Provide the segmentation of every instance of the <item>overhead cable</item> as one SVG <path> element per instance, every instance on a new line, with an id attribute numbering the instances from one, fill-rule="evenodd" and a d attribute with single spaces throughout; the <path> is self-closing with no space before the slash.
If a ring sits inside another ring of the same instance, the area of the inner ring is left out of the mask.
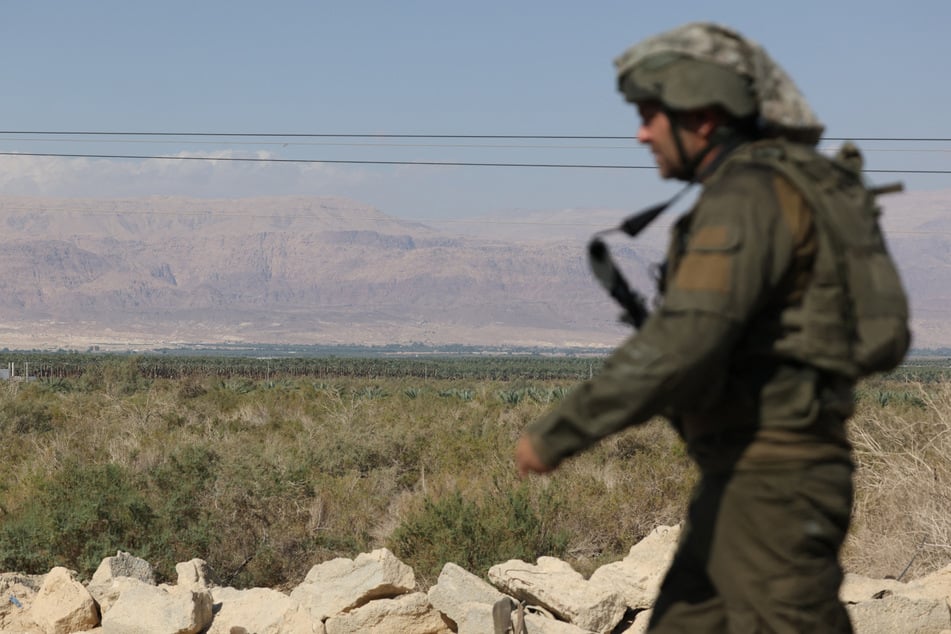
<path id="1" fill-rule="evenodd" d="M 392 160 L 302 159 L 254 157 L 177 156 L 139 155 L 66 153 L 0 152 L 0 156 L 109 159 L 154 160 L 207 161 L 260 163 L 325 164 L 350 164 L 467 167 L 505 167 L 550 168 L 615 169 L 657 169 L 652 165 L 587 164 L 555 163 L 476 162 L 458 161 L 416 161 Z M 897 169 L 864 169 L 864 173 L 921 174 L 951 174 L 951 170 Z"/>
<path id="2" fill-rule="evenodd" d="M 148 131 L 62 131 L 40 130 L 0 130 L 0 134 L 59 136 L 73 135 L 78 136 L 146 136 L 210 137 L 214 138 L 231 137 L 284 138 L 404 138 L 427 139 L 490 139 L 539 140 L 543 139 L 560 140 L 631 140 L 634 135 L 564 135 L 530 134 L 521 135 L 509 134 L 436 134 L 414 133 L 310 133 L 198 132 Z M 909 137 L 859 136 L 857 137 L 823 137 L 823 141 L 888 142 L 902 141 L 907 142 L 951 142 L 951 137 Z"/>

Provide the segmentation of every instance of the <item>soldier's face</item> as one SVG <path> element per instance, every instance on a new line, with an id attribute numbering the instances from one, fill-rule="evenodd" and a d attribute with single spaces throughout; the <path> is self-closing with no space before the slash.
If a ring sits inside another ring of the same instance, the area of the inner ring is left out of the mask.
<path id="1" fill-rule="evenodd" d="M 680 159 L 672 133 L 671 124 L 667 115 L 656 102 L 646 102 L 636 105 L 641 121 L 637 136 L 639 142 L 648 146 L 662 178 L 667 179 L 674 176 L 680 164 Z"/>
<path id="2" fill-rule="evenodd" d="M 661 177 L 665 179 L 682 178 L 684 173 L 684 166 L 673 135 L 674 131 L 669 118 L 660 105 L 655 102 L 644 102 L 637 105 L 641 121 L 637 136 L 639 142 L 649 147 Z M 690 113 L 678 119 L 679 123 L 678 129 L 682 145 L 687 157 L 691 157 L 705 147 L 706 137 L 696 129 L 694 118 Z"/>

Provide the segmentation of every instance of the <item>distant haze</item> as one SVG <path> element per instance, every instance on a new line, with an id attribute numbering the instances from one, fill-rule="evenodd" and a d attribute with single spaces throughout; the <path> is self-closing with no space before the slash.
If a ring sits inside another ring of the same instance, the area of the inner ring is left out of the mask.
<path id="1" fill-rule="evenodd" d="M 585 244 L 592 232 L 615 225 L 628 211 L 569 209 L 426 225 L 399 220 L 361 203 L 341 198 L 295 197 L 204 199 L 162 197 L 100 200 L 0 197 L 0 259 L 5 273 L 0 281 L 0 347 L 49 349 L 90 347 L 139 348 L 226 342 L 379 345 L 406 343 L 610 348 L 629 332 L 616 321 L 618 310 L 586 269 Z M 912 298 L 916 348 L 951 347 L 951 292 L 946 290 L 951 264 L 951 192 L 923 192 L 888 196 L 883 223 Z M 649 266 L 660 259 L 672 215 L 635 242 L 619 237 L 611 245 L 634 285 L 649 290 Z"/>

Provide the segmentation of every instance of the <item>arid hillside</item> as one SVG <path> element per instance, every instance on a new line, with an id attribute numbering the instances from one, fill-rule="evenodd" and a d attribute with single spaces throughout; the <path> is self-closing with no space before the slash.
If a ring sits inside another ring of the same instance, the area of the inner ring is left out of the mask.
<path id="1" fill-rule="evenodd" d="M 617 309 L 587 271 L 585 240 L 595 231 L 618 222 L 627 212 L 604 210 L 561 210 L 428 226 L 392 218 L 377 210 L 346 199 L 285 197 L 224 200 L 168 198 L 106 200 L 17 198 L 0 198 L 0 265 L 5 273 L 0 281 L 0 346 L 23 348 L 149 347 L 212 342 L 362 344 L 414 343 L 564 347 L 614 345 L 626 332 L 616 321 Z M 897 194 L 887 199 L 884 223 L 913 299 L 916 347 L 951 347 L 951 293 L 945 291 L 951 252 L 951 192 Z M 613 238 L 613 250 L 634 284 L 649 290 L 649 267 L 660 258 L 669 217 L 636 242 Z"/>

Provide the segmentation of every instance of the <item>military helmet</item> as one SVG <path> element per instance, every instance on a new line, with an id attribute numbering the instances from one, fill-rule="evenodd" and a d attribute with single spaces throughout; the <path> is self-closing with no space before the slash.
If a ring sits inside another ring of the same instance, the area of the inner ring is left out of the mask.
<path id="1" fill-rule="evenodd" d="M 761 46 L 726 27 L 707 22 L 693 22 L 652 37 L 631 47 L 615 60 L 619 89 L 630 102 L 656 100 L 673 111 L 690 110 L 711 106 L 719 106 L 736 119 L 757 116 L 765 133 L 811 144 L 817 144 L 824 128 L 792 80 Z"/>
<path id="2" fill-rule="evenodd" d="M 671 110 L 686 111 L 712 106 L 719 106 L 734 118 L 745 118 L 756 114 L 758 107 L 750 78 L 739 74 L 728 68 L 711 62 L 699 60 L 676 53 L 662 52 L 645 58 L 634 65 L 618 78 L 618 87 L 628 101 L 634 103 L 655 99 Z"/>

